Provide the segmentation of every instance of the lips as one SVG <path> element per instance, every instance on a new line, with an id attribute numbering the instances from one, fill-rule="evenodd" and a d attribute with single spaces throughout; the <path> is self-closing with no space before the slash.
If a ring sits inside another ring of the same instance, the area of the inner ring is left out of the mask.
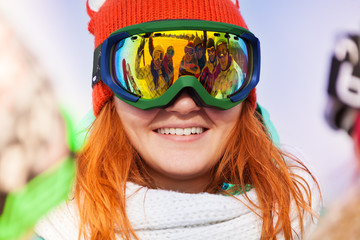
<path id="1" fill-rule="evenodd" d="M 192 135 L 200 134 L 206 131 L 207 129 L 200 127 L 190 127 L 186 128 L 159 128 L 155 130 L 157 133 L 167 135 L 176 135 L 180 136 L 185 135 L 185 136 Z"/>

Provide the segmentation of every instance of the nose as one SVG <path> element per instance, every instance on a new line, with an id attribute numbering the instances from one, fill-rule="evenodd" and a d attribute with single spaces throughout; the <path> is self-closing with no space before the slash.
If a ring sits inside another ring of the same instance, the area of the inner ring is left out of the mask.
<path id="1" fill-rule="evenodd" d="M 185 115 L 190 113 L 193 112 L 199 111 L 201 108 L 201 107 L 197 105 L 193 98 L 190 96 L 189 92 L 185 90 L 180 95 L 175 101 L 174 103 L 169 106 L 165 108 L 166 111 L 180 114 L 181 115 Z"/>

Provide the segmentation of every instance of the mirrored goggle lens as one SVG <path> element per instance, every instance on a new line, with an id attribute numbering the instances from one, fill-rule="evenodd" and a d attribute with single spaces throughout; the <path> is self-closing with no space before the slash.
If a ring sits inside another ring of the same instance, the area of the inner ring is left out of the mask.
<path id="1" fill-rule="evenodd" d="M 198 79 L 210 95 L 219 99 L 225 99 L 235 94 L 245 87 L 250 81 L 250 66 L 252 66 L 252 58 L 249 44 L 240 37 L 233 34 L 222 33 L 209 31 L 178 30 L 176 31 L 169 31 L 140 34 L 123 39 L 114 45 L 111 52 L 110 69 L 113 81 L 127 91 L 143 99 L 154 99 L 160 96 L 181 76 L 193 76 Z M 209 47 L 209 43 L 213 43 L 216 54 L 209 54 L 205 47 Z M 199 42 L 204 51 L 200 51 L 204 54 L 195 54 L 195 47 L 194 42 L 199 48 Z"/>

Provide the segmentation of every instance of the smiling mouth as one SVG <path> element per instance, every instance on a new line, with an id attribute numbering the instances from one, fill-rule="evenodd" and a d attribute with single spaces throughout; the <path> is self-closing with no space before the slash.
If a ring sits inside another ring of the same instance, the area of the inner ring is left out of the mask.
<path id="1" fill-rule="evenodd" d="M 160 128 L 155 130 L 157 133 L 167 135 L 186 135 L 184 136 L 200 134 L 206 131 L 207 129 L 200 127 L 193 127 L 189 128 Z"/>

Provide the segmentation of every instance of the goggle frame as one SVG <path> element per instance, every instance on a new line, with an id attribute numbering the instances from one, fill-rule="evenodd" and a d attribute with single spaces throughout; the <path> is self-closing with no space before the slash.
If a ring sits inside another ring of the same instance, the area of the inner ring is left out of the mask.
<path id="1" fill-rule="evenodd" d="M 214 107 L 222 109 L 229 109 L 235 106 L 244 100 L 250 92 L 259 82 L 260 68 L 260 44 L 258 38 L 248 30 L 239 26 L 225 23 L 200 20 L 162 20 L 149 22 L 128 26 L 115 31 L 101 44 L 96 48 L 94 53 L 93 74 L 93 86 L 101 79 L 114 93 L 118 98 L 131 105 L 144 110 L 165 106 L 169 105 L 184 88 L 192 88 L 200 98 L 200 102 L 205 106 Z M 171 31 L 174 30 L 189 30 L 212 31 L 234 34 L 246 41 L 250 46 L 250 55 L 253 61 L 250 67 L 250 82 L 243 89 L 226 99 L 219 99 L 215 98 L 209 94 L 196 77 L 192 76 L 182 76 L 177 79 L 164 94 L 154 99 L 143 99 L 129 92 L 122 87 L 115 83 L 112 77 L 110 67 L 110 56 L 112 48 L 119 41 L 137 34 L 145 33 L 149 33 L 161 31 Z"/>

